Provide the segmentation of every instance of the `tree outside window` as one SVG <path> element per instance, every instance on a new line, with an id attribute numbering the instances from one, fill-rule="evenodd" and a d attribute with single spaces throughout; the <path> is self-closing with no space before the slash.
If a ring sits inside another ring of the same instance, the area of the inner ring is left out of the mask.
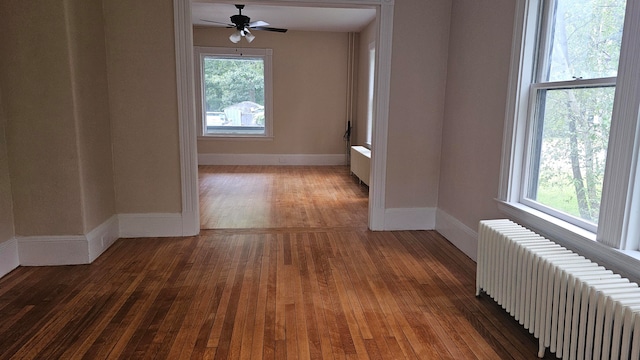
<path id="1" fill-rule="evenodd" d="M 271 51 L 266 49 L 256 49 L 208 48 L 196 47 L 196 57 L 198 61 L 200 90 L 198 98 L 201 106 L 201 136 L 270 136 L 270 75 Z"/>

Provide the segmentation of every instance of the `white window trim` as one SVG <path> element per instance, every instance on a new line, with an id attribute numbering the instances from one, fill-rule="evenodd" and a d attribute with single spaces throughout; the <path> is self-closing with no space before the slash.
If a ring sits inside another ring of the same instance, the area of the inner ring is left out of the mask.
<path id="1" fill-rule="evenodd" d="M 521 154 L 525 152 L 529 93 L 529 84 L 533 82 L 535 58 L 537 24 L 541 5 L 539 0 L 519 0 L 516 6 L 507 104 L 506 108 L 498 201 L 498 207 L 503 213 L 559 242 L 565 241 L 577 251 L 583 252 L 593 260 L 602 259 L 607 263 L 624 267 L 623 272 L 640 275 L 637 261 L 625 256 L 619 257 L 623 253 L 640 259 L 639 243 L 640 233 L 640 176 L 639 171 L 640 127 L 638 123 L 640 115 L 640 68 L 636 59 L 640 58 L 640 2 L 628 0 L 627 5 L 612 120 L 599 222 L 597 233 L 590 232 L 526 206 L 520 202 L 521 185 L 523 181 L 523 170 L 526 165 Z"/>
<path id="2" fill-rule="evenodd" d="M 272 49 L 252 48 L 207 47 L 202 47 L 194 46 L 194 70 L 196 94 L 196 117 L 198 136 L 198 140 L 228 140 L 232 139 L 245 140 L 269 140 L 273 139 L 273 122 L 272 101 L 273 97 L 272 88 Z M 257 135 L 251 134 L 206 134 L 204 131 L 204 119 L 203 115 L 205 110 L 202 98 L 204 91 L 202 60 L 208 55 L 236 57 L 241 56 L 261 57 L 264 62 L 265 110 L 265 130 L 264 134 Z"/>
<path id="3" fill-rule="evenodd" d="M 623 250 L 640 250 L 640 180 L 638 174 L 640 169 L 638 153 L 640 148 L 640 80 L 640 35 L 640 3 L 636 1 L 627 1 L 627 6 L 625 18 L 625 31 L 622 38 L 622 46 L 612 119 L 625 119 L 621 121 L 612 121 L 610 132 L 610 143 L 607 156 L 607 168 L 605 174 L 599 223 L 602 224 L 598 233 L 598 241 Z"/>

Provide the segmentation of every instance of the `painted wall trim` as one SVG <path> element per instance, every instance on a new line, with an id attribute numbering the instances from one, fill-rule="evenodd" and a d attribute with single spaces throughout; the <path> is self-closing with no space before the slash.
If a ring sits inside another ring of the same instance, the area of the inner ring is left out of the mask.
<path id="1" fill-rule="evenodd" d="M 436 224 L 435 229 L 450 242 L 468 256 L 475 261 L 477 260 L 477 240 L 478 236 L 477 231 L 467 226 L 441 209 L 438 209 L 436 215 Z"/>
<path id="2" fill-rule="evenodd" d="M 18 246 L 16 238 L 12 238 L 0 244 L 0 278 L 7 274 L 20 265 Z"/>
<path id="3" fill-rule="evenodd" d="M 197 156 L 197 143 L 195 113 L 195 82 L 193 74 L 194 69 L 192 28 L 191 19 L 191 0 L 173 0 L 176 68 L 176 76 L 178 112 L 181 188 L 182 222 L 181 234 L 185 236 L 197 235 L 200 231 Z"/>
<path id="4" fill-rule="evenodd" d="M 377 11 L 378 27 L 376 36 L 377 44 L 375 67 L 374 94 L 374 115 L 372 153 L 370 180 L 369 205 L 369 228 L 375 231 L 384 229 L 387 222 L 386 215 L 386 183 L 387 161 L 388 128 L 390 101 L 391 68 L 392 56 L 393 26 L 394 5 L 393 1 L 383 0 Z"/>
<path id="5" fill-rule="evenodd" d="M 386 209 L 385 216 L 384 230 L 388 231 L 401 230 L 432 230 L 435 228 L 436 216 L 436 208 L 392 208 L 390 209 Z"/>
<path id="6" fill-rule="evenodd" d="M 165 237 L 184 236 L 183 223 L 183 217 L 181 213 L 157 213 L 139 214 L 118 214 L 119 230 L 119 236 L 123 238 L 156 237 Z"/>
<path id="7" fill-rule="evenodd" d="M 199 234 L 200 228 L 200 215 L 198 210 L 197 212 L 189 211 L 184 211 L 181 213 L 182 227 L 182 236 L 194 236 Z M 194 231 L 197 230 L 197 232 Z"/>
<path id="8" fill-rule="evenodd" d="M 198 155 L 198 164 L 201 165 L 301 165 L 312 166 L 335 165 L 346 165 L 345 154 L 218 154 L 204 153 Z"/>
<path id="9" fill-rule="evenodd" d="M 0 244 L 0 278 L 19 266 L 47 266 L 85 264 L 90 264 L 109 248 L 118 238 L 190 236 L 188 234 L 194 226 L 193 218 L 198 215 L 191 213 L 154 213 L 150 214 L 124 214 L 114 215 L 85 235 L 39 236 L 17 236 Z"/>
<path id="10" fill-rule="evenodd" d="M 64 235 L 60 236 L 35 236 L 17 237 L 20 265 L 27 266 L 40 266 L 63 265 L 86 264 L 90 263 L 89 257 L 88 242 L 85 235 Z"/>
<path id="11" fill-rule="evenodd" d="M 88 244 L 89 258 L 89 262 L 92 262 L 96 259 L 114 243 L 119 237 L 119 224 L 117 215 L 113 215 L 113 216 L 90 232 L 86 236 Z"/>
<path id="12" fill-rule="evenodd" d="M 16 236 L 19 265 L 28 266 L 39 266 L 85 264 L 89 264 L 113 244 L 119 238 L 119 230 L 118 217 L 114 215 L 85 235 L 39 236 Z"/>

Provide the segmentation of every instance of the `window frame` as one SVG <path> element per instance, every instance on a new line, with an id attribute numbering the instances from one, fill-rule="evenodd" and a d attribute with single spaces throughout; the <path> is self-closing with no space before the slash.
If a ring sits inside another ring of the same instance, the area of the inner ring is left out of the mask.
<path id="1" fill-rule="evenodd" d="M 519 0 L 516 4 L 512 50 L 504 131 L 499 192 L 497 200 L 499 210 L 519 222 L 555 239 L 559 239 L 576 248 L 614 262 L 630 264 L 628 259 L 606 249 L 615 249 L 640 259 L 640 165 L 640 129 L 638 125 L 640 113 L 640 68 L 636 59 L 640 59 L 640 36 L 632 35 L 640 33 L 640 21 L 633 20 L 640 18 L 640 3 L 633 1 L 627 1 L 610 133 L 600 211 L 597 229 L 588 230 L 555 216 L 540 211 L 522 202 L 527 162 L 525 155 L 531 110 L 529 106 L 536 77 L 535 67 L 543 60 L 539 50 L 538 33 L 545 24 L 541 24 L 543 4 L 552 0 Z M 638 261 L 631 261 L 632 266 L 637 267 Z"/>
<path id="2" fill-rule="evenodd" d="M 522 180 L 520 184 L 519 195 L 518 201 L 524 205 L 548 214 L 552 216 L 582 228 L 593 233 L 597 233 L 597 225 L 575 216 L 568 214 L 527 197 L 527 190 L 530 184 L 530 177 L 532 169 L 532 160 L 534 148 L 535 125 L 537 121 L 538 111 L 539 91 L 548 90 L 581 89 L 589 89 L 598 88 L 615 87 L 616 81 L 616 77 L 608 77 L 606 78 L 600 78 L 579 80 L 544 82 L 535 82 L 530 85 L 530 93 L 527 106 L 528 106 L 525 153 L 523 155 L 523 169 Z"/>
<path id="3" fill-rule="evenodd" d="M 375 69 L 376 49 L 375 42 L 373 41 L 368 44 L 368 66 L 367 111 L 367 124 L 366 133 L 365 146 L 371 149 L 372 140 L 373 136 L 373 127 L 375 92 Z"/>
<path id="4" fill-rule="evenodd" d="M 219 139 L 227 140 L 234 139 L 244 140 L 249 139 L 256 140 L 273 138 L 273 118 L 272 65 L 272 56 L 273 50 L 266 48 L 241 48 L 219 47 L 208 47 L 194 46 L 194 58 L 195 66 L 194 70 L 196 93 L 196 114 L 197 132 L 199 140 L 208 139 L 212 140 Z M 206 109 L 203 99 L 204 89 L 204 66 L 203 58 L 211 56 L 222 58 L 241 58 L 245 56 L 253 58 L 262 58 L 264 65 L 264 101 L 265 125 L 263 134 L 241 133 L 232 132 L 226 133 L 206 133 L 205 117 Z"/>

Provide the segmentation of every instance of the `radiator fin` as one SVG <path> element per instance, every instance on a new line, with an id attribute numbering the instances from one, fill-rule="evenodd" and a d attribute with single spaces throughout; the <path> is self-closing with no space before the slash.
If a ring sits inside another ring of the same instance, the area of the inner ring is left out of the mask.
<path id="1" fill-rule="evenodd" d="M 476 286 L 476 296 L 483 290 L 540 341 L 538 356 L 542 358 L 547 349 L 561 359 L 640 359 L 640 288 L 634 283 L 512 221 L 504 220 L 482 220 L 479 225 L 479 232 Z"/>

